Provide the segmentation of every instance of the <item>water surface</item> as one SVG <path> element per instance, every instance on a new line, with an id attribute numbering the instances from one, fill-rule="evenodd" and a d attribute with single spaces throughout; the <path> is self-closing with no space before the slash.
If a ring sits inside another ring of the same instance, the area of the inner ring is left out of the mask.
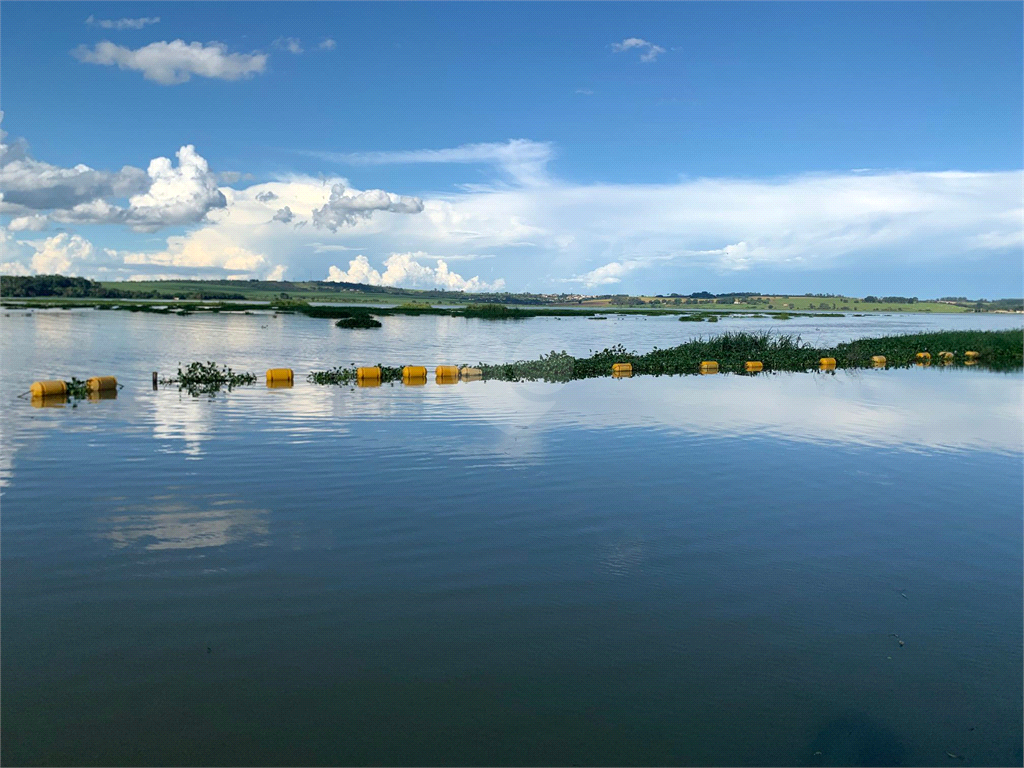
<path id="1" fill-rule="evenodd" d="M 1022 377 L 972 368 L 586 380 L 562 384 L 485 382 L 358 388 L 309 386 L 300 373 L 339 364 L 504 361 L 562 348 L 578 355 L 616 343 L 643 351 L 707 333 L 766 327 L 737 317 L 710 326 L 662 318 L 536 319 L 506 323 L 439 317 L 390 317 L 379 332 L 344 331 L 326 320 L 260 315 L 170 317 L 87 311 L 23 312 L 2 318 L 2 757 L 4 764 L 362 764 L 1005 765 L 1022 763 Z M 293 389 L 252 387 L 201 399 L 149 387 L 150 372 L 206 358 L 254 371 L 290 364 L 300 375 Z M 976 315 L 799 319 L 783 327 L 818 345 L 891 331 L 1020 326 L 1019 317 Z M 127 386 L 113 399 L 38 410 L 15 396 L 35 378 L 115 374 Z"/>

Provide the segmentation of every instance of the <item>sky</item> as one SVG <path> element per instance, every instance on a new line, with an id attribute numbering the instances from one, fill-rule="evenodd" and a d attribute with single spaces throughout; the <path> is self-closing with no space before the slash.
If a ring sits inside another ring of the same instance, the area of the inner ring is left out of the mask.
<path id="1" fill-rule="evenodd" d="M 106 280 L 193 278 L 342 280 L 416 288 L 586 294 L 757 291 L 998 298 L 1024 295 L 1024 6 L 1020 3 L 368 3 L 34 3 L 6 0 L 0 9 L 0 130 L 0 273 L 67 274 Z"/>

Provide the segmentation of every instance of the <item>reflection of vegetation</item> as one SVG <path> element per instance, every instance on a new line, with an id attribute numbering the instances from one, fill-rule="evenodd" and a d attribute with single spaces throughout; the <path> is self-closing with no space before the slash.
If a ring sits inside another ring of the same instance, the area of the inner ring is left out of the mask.
<path id="1" fill-rule="evenodd" d="M 178 386 L 179 390 L 184 390 L 194 397 L 203 394 L 214 394 L 224 388 L 230 390 L 237 386 L 247 385 L 255 383 L 257 379 L 256 375 L 251 373 L 237 373 L 227 366 L 219 366 L 213 362 L 193 362 L 183 369 L 179 367 L 176 377 L 160 380 L 161 384 Z"/>

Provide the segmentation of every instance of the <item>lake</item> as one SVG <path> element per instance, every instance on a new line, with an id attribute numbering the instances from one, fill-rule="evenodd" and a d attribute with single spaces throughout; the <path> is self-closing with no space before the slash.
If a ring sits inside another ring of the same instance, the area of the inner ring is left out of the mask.
<path id="1" fill-rule="evenodd" d="M 435 316 L 383 318 L 379 331 L 338 330 L 330 320 L 263 314 L 167 316 L 86 310 L 17 311 L 2 317 L 0 476 L 2 515 L 2 763 L 10 765 L 439 765 L 1020 765 L 1024 760 L 1022 375 L 973 367 L 582 380 L 565 383 L 462 382 L 453 386 L 318 387 L 305 382 L 307 371 L 356 364 L 457 364 L 531 359 L 554 349 L 581 355 L 619 343 L 641 352 L 728 330 L 777 330 L 823 346 L 861 337 L 928 330 L 1022 328 L 1020 315 L 895 315 L 831 318 L 724 318 L 718 324 L 682 323 L 673 317 L 545 318 L 500 322 Z M 252 386 L 197 399 L 149 381 L 195 359 L 261 373 L 271 366 L 296 369 L 293 389 Z M 115 399 L 40 409 L 17 397 L 36 379 L 116 375 L 124 386 Z"/>

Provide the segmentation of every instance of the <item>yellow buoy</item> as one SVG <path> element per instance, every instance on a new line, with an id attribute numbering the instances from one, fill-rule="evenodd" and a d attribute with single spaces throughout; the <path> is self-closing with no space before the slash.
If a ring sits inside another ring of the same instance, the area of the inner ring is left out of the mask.
<path id="1" fill-rule="evenodd" d="M 965 351 L 964 355 L 966 359 L 971 360 L 975 360 L 980 357 L 980 353 L 976 351 Z"/>
<path id="2" fill-rule="evenodd" d="M 632 374 L 632 363 L 613 363 L 612 370 L 613 374 Z"/>
<path id="3" fill-rule="evenodd" d="M 719 367 L 717 361 L 702 361 L 700 365 L 700 374 L 716 374 Z"/>
<path id="4" fill-rule="evenodd" d="M 368 380 L 368 381 L 377 380 L 379 384 L 381 377 L 381 369 L 378 365 L 374 367 L 357 367 L 357 381 Z"/>
<path id="5" fill-rule="evenodd" d="M 947 351 L 942 351 L 938 353 L 939 357 L 944 360 L 952 360 L 954 357 L 954 353 Z"/>
<path id="6" fill-rule="evenodd" d="M 460 372 L 462 379 L 467 380 L 479 379 L 483 376 L 483 372 L 481 368 L 463 367 Z"/>
<path id="7" fill-rule="evenodd" d="M 61 407 L 67 403 L 68 399 L 66 395 L 48 395 L 46 396 L 33 396 L 31 399 L 32 406 L 36 408 Z"/>
<path id="8" fill-rule="evenodd" d="M 885 356 L 877 355 L 871 357 L 872 364 L 876 367 L 882 367 L 886 365 L 886 360 Z"/>
<path id="9" fill-rule="evenodd" d="M 612 377 L 618 379 L 625 378 L 629 378 L 633 377 L 633 373 L 630 369 L 629 371 L 612 371 Z"/>
<path id="10" fill-rule="evenodd" d="M 30 387 L 30 391 L 33 398 L 51 396 L 55 395 L 64 397 L 67 393 L 67 386 L 66 382 L 58 380 L 35 381 Z"/>
<path id="11" fill-rule="evenodd" d="M 435 373 L 438 378 L 451 378 L 453 377 L 457 379 L 459 375 L 459 371 L 458 366 L 450 365 L 440 365 L 435 367 Z"/>
<path id="12" fill-rule="evenodd" d="M 831 357 L 822 357 L 819 362 L 821 368 L 832 368 L 836 367 L 836 359 Z"/>
<path id="13" fill-rule="evenodd" d="M 116 377 L 112 376 L 90 377 L 86 382 L 88 391 L 93 392 L 108 390 L 117 390 L 117 382 Z"/>
<path id="14" fill-rule="evenodd" d="M 282 368 L 276 369 L 268 369 L 266 373 L 266 382 L 268 387 L 288 387 L 292 385 L 294 381 L 294 375 L 292 369 Z"/>
<path id="15" fill-rule="evenodd" d="M 763 363 L 759 361 L 747 361 L 744 366 L 746 372 L 758 372 L 763 370 Z"/>
<path id="16" fill-rule="evenodd" d="M 402 371 L 403 375 L 403 379 L 425 379 L 427 375 L 427 368 L 424 366 L 405 366 Z"/>
<path id="17" fill-rule="evenodd" d="M 928 352 L 918 352 L 915 357 L 920 360 L 930 360 L 932 355 Z"/>

